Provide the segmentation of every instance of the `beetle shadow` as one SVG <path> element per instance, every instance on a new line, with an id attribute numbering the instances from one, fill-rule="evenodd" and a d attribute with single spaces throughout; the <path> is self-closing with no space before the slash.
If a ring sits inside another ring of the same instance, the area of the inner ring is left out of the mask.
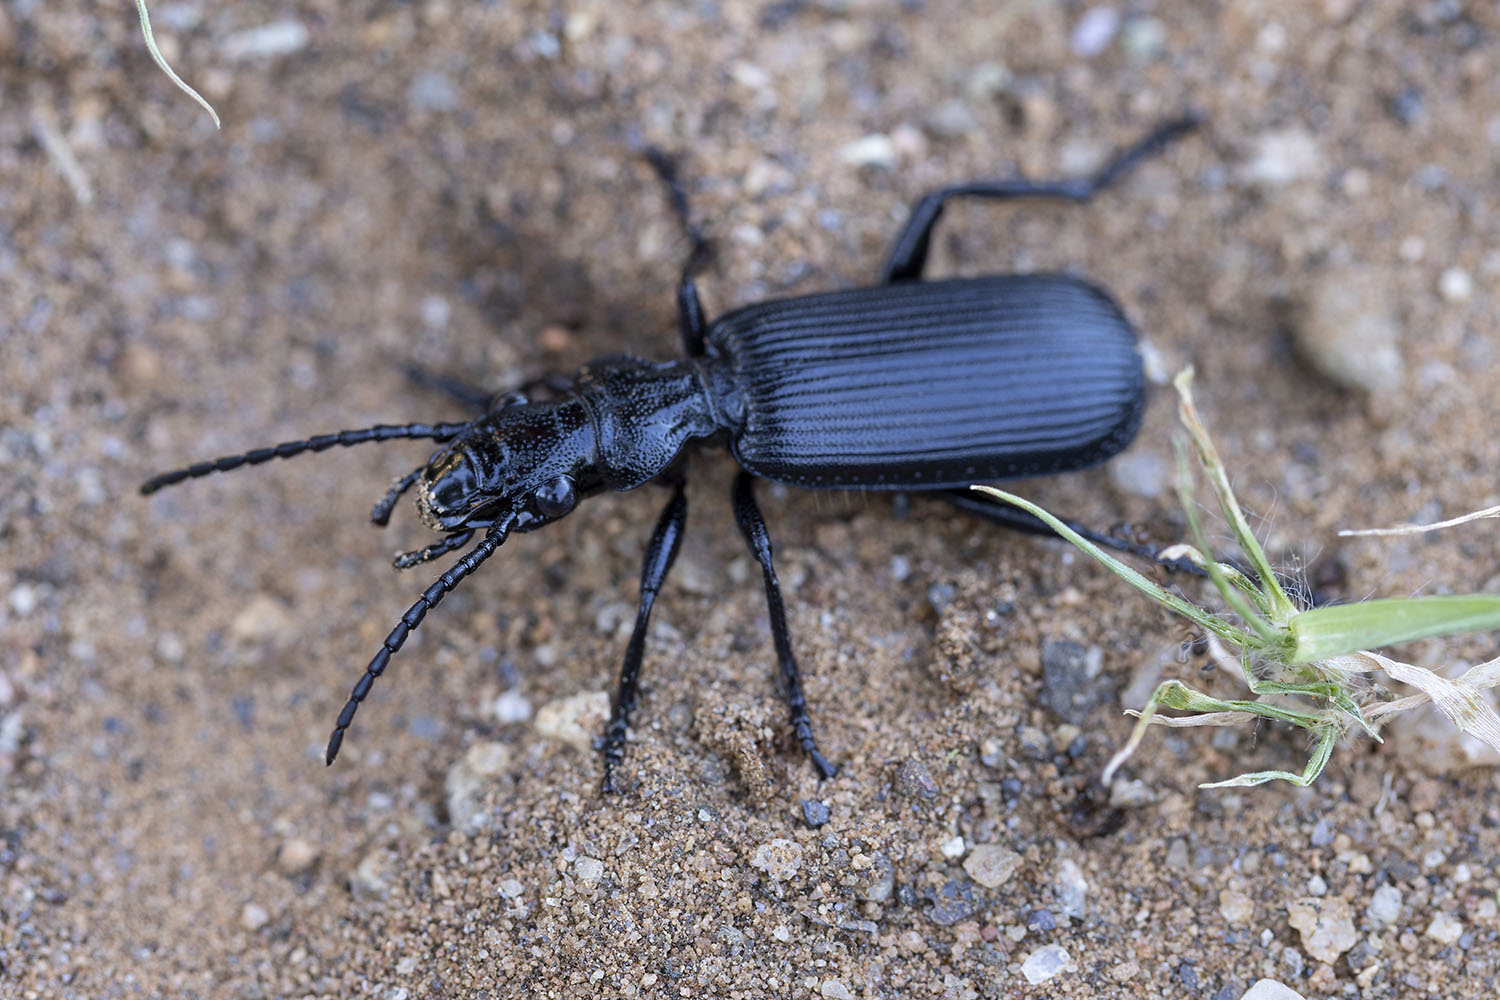
<path id="1" fill-rule="evenodd" d="M 504 380 L 481 387 L 491 393 L 516 387 L 509 383 L 558 374 L 568 376 L 589 359 L 614 354 L 631 354 L 663 361 L 681 356 L 672 295 L 678 276 L 675 267 L 665 266 L 644 292 L 638 282 L 622 282 L 617 273 L 601 276 L 596 259 L 562 253 L 542 214 L 518 197 L 511 212 L 498 212 L 481 193 L 453 188 L 444 193 L 441 226 L 433 240 L 455 278 L 461 296 L 483 319 L 486 333 L 511 338 L 519 362 L 515 369 L 492 376 Z M 459 373 L 486 370 L 487 364 L 458 362 L 455 370 L 433 374 L 473 379 Z M 464 353 L 471 357 L 483 357 L 481 343 L 472 343 Z"/>

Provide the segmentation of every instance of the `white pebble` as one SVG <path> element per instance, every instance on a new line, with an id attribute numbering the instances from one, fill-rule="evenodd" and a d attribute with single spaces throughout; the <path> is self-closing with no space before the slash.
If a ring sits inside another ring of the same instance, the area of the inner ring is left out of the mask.
<path id="1" fill-rule="evenodd" d="M 506 724 L 524 722 L 532 716 L 532 706 L 528 699 L 517 689 L 509 689 L 498 696 L 493 705 L 493 713 L 499 723 Z"/>
<path id="2" fill-rule="evenodd" d="M 607 720 L 610 710 L 610 696 L 604 690 L 577 694 L 550 702 L 537 710 L 534 726 L 542 736 L 570 744 L 585 752 L 592 750 L 594 736 Z"/>
<path id="3" fill-rule="evenodd" d="M 853 996 L 848 987 L 839 979 L 828 979 L 821 984 L 821 995 L 832 1000 L 852 1000 Z"/>
<path id="4" fill-rule="evenodd" d="M 1442 911 L 1435 913 L 1425 932 L 1425 936 L 1445 946 L 1455 944 L 1464 932 L 1464 925 L 1462 921 Z"/>
<path id="5" fill-rule="evenodd" d="M 240 918 L 242 927 L 252 932 L 258 931 L 266 925 L 270 919 L 268 912 L 260 905 L 253 903 L 246 903 L 242 909 Z"/>
<path id="6" fill-rule="evenodd" d="M 1130 495 L 1146 499 L 1156 499 L 1161 493 L 1164 485 L 1168 483 L 1171 471 L 1161 456 L 1147 451 L 1136 451 L 1120 456 L 1108 466 L 1111 477 L 1118 488 Z"/>
<path id="7" fill-rule="evenodd" d="M 1241 996 L 1240 1000 L 1306 1000 L 1302 995 L 1293 989 L 1277 981 L 1269 979 L 1263 979 L 1256 982 Z"/>
<path id="8" fill-rule="evenodd" d="M 604 865 L 602 861 L 592 857 L 584 856 L 577 859 L 574 865 L 574 870 L 577 876 L 581 881 L 591 884 L 597 884 L 604 876 Z"/>
<path id="9" fill-rule="evenodd" d="M 1070 45 L 1073 53 L 1080 58 L 1091 58 L 1104 52 L 1112 42 L 1120 26 L 1120 13 L 1113 7 L 1100 6 L 1087 9 L 1075 25 L 1070 37 Z"/>
<path id="10" fill-rule="evenodd" d="M 791 878 L 801 866 L 803 855 L 803 848 L 799 843 L 781 838 L 776 838 L 757 847 L 750 861 L 750 866 L 763 871 L 771 881 L 781 882 Z"/>
<path id="11" fill-rule="evenodd" d="M 1066 950 L 1061 945 L 1050 944 L 1033 951 L 1022 963 L 1021 970 L 1028 983 L 1035 985 L 1051 979 L 1063 971 L 1067 967 L 1071 960 Z"/>
<path id="12" fill-rule="evenodd" d="M 285 19 L 271 22 L 261 26 L 234 33 L 224 39 L 220 47 L 222 56 L 229 61 L 267 58 L 289 54 L 304 48 L 309 42 L 310 36 L 306 27 L 299 21 Z"/>
<path id="13" fill-rule="evenodd" d="M 1065 915 L 1073 919 L 1082 920 L 1087 914 L 1087 894 L 1090 887 L 1081 866 L 1071 858 L 1063 858 L 1058 864 L 1056 875 L 1055 889 L 1060 908 Z"/>
<path id="14" fill-rule="evenodd" d="M 964 839 L 961 835 L 952 838 L 941 845 L 941 851 L 944 856 L 953 859 L 960 857 L 964 854 L 966 847 Z"/>
<path id="15" fill-rule="evenodd" d="M 1449 267 L 1441 273 L 1438 284 L 1438 292 L 1444 300 L 1453 303 L 1466 302 L 1473 294 L 1473 280 L 1467 271 L 1459 267 Z"/>
<path id="16" fill-rule="evenodd" d="M 1240 177 L 1248 183 L 1266 187 L 1279 187 L 1316 174 L 1323 167 L 1324 157 L 1314 136 L 1306 130 L 1293 129 L 1264 133 L 1259 137 L 1254 155 L 1239 171 Z"/>
<path id="17" fill-rule="evenodd" d="M 895 145 L 889 136 L 879 133 L 868 135 L 845 146 L 840 151 L 840 158 L 845 164 L 855 167 L 877 167 L 889 169 L 896 165 L 897 155 Z"/>
<path id="18" fill-rule="evenodd" d="M 24 583 L 18 585 L 11 590 L 8 596 L 8 602 L 17 615 L 24 617 L 33 612 L 39 603 L 39 594 L 33 586 Z"/>

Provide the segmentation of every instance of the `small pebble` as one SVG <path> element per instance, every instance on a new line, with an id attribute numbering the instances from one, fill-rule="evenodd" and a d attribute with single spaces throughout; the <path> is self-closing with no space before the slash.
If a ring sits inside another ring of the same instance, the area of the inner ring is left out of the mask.
<path id="1" fill-rule="evenodd" d="M 293 837 L 283 842 L 277 856 L 277 867 L 284 875 L 293 876 L 303 874 L 315 864 L 320 855 L 319 849 L 311 842 L 303 838 Z"/>
<path id="2" fill-rule="evenodd" d="M 578 858 L 574 864 L 574 871 L 579 880 L 591 884 L 597 884 L 604 876 L 604 865 L 602 860 L 587 856 L 583 856 Z"/>
<path id="3" fill-rule="evenodd" d="M 801 866 L 803 855 L 803 848 L 797 842 L 779 838 L 775 838 L 767 843 L 759 845 L 752 856 L 750 862 L 751 867 L 764 871 L 770 880 L 776 882 L 785 881 L 793 877 Z"/>
<path id="4" fill-rule="evenodd" d="M 1071 858 L 1064 858 L 1058 862 L 1054 886 L 1054 890 L 1061 910 L 1068 917 L 1075 920 L 1083 920 L 1087 914 L 1087 896 L 1090 886 L 1080 865 Z"/>
<path id="5" fill-rule="evenodd" d="M 1466 301 L 1473 295 L 1473 280 L 1467 271 L 1459 267 L 1449 267 L 1441 273 L 1438 284 L 1438 290 L 1441 297 L 1446 301 L 1452 303 L 1458 303 Z"/>
<path id="6" fill-rule="evenodd" d="M 385 898 L 390 889 L 390 882 L 394 867 L 392 854 L 384 849 L 377 848 L 366 854 L 356 866 L 350 878 L 350 891 L 357 901 L 371 901 Z"/>
<path id="7" fill-rule="evenodd" d="M 895 776 L 895 787 L 898 792 L 907 797 L 912 798 L 933 799 L 939 794 L 939 788 L 927 767 L 919 761 L 909 760 L 900 765 Z"/>
<path id="8" fill-rule="evenodd" d="M 537 710 L 534 725 L 539 735 L 569 744 L 585 752 L 591 751 L 595 734 L 601 730 L 609 715 L 610 703 L 608 692 L 596 691 L 577 694 L 547 703 Z"/>
<path id="9" fill-rule="evenodd" d="M 301 22 L 289 19 L 283 19 L 228 35 L 220 44 L 221 55 L 228 61 L 238 61 L 287 55 L 306 47 L 310 40 L 310 35 L 307 29 Z"/>
<path id="10" fill-rule="evenodd" d="M 1165 48 L 1168 37 L 1167 27 L 1163 21 L 1153 17 L 1132 17 L 1127 19 L 1121 31 L 1121 46 L 1132 63 L 1139 65 L 1155 59 Z"/>
<path id="11" fill-rule="evenodd" d="M 8 602 L 17 615 L 24 617 L 33 612 L 41 600 L 36 588 L 28 584 L 23 583 L 14 587 L 9 593 Z"/>
<path id="12" fill-rule="evenodd" d="M 1288 923 L 1300 933 L 1304 949 L 1317 961 L 1331 963 L 1356 944 L 1358 935 L 1354 925 L 1352 910 L 1344 900 L 1336 898 L 1306 898 L 1293 901 L 1287 908 Z"/>
<path id="13" fill-rule="evenodd" d="M 1320 373 L 1342 387 L 1373 393 L 1391 392 L 1400 388 L 1406 371 L 1399 347 L 1400 329 L 1389 293 L 1394 283 L 1361 267 L 1351 266 L 1323 271 L 1294 305 L 1293 336 L 1302 355 Z"/>
<path id="14" fill-rule="evenodd" d="M 1325 816 L 1320 818 L 1316 823 L 1311 834 L 1310 840 L 1313 846 L 1318 847 L 1326 846 L 1333 841 L 1335 834 L 1335 828 L 1330 818 Z"/>
<path id="15" fill-rule="evenodd" d="M 1103 665 L 1103 648 L 1066 640 L 1045 640 L 1042 645 L 1041 656 L 1043 679 L 1042 702 L 1063 720 L 1080 726 L 1087 722 L 1094 710 L 1113 699 L 1113 685 L 1100 682 Z"/>
<path id="16" fill-rule="evenodd" d="M 965 842 L 963 836 L 955 836 L 941 845 L 941 853 L 946 857 L 950 859 L 955 859 L 963 856 L 966 848 Z"/>
<path id="17" fill-rule="evenodd" d="M 1070 35 L 1070 46 L 1074 55 L 1086 59 L 1095 57 L 1107 49 L 1119 30 L 1121 17 L 1114 7 L 1097 6 L 1087 9 L 1076 23 Z"/>
<path id="18" fill-rule="evenodd" d="M 964 870 L 977 884 L 990 889 L 997 888 L 1010 880 L 1022 863 L 1023 859 L 1021 855 L 1000 845 L 992 844 L 982 844 L 974 847 L 963 863 Z"/>
<path id="19" fill-rule="evenodd" d="M 1048 944 L 1030 953 L 1022 963 L 1021 971 L 1028 983 L 1034 985 L 1047 981 L 1064 971 L 1070 962 L 1070 957 L 1062 945 Z"/>
<path id="20" fill-rule="evenodd" d="M 1232 889 L 1225 889 L 1219 893 L 1219 914 L 1231 926 L 1248 924 L 1254 917 L 1255 908 L 1252 898 L 1244 892 Z"/>
<path id="21" fill-rule="evenodd" d="M 1255 151 L 1251 158 L 1238 172 L 1241 180 L 1252 185 L 1271 188 L 1284 186 L 1316 175 L 1323 169 L 1325 159 L 1315 137 L 1305 130 L 1293 128 L 1281 131 L 1264 133 L 1259 137 Z"/>
<path id="22" fill-rule="evenodd" d="M 1039 932 L 1049 932 L 1057 929 L 1057 921 L 1050 911 L 1044 908 L 1039 908 L 1028 914 L 1026 924 L 1029 930 Z"/>
<path id="23" fill-rule="evenodd" d="M 897 155 L 895 144 L 889 136 L 882 134 L 871 134 L 845 146 L 839 152 L 840 159 L 847 165 L 858 168 L 871 167 L 890 169 L 896 165 Z"/>
<path id="24" fill-rule="evenodd" d="M 1240 1000 L 1305 1000 L 1302 994 L 1278 981 L 1269 979 L 1261 979 L 1254 984 L 1241 996 Z"/>
<path id="25" fill-rule="evenodd" d="M 1424 933 L 1426 937 L 1445 946 L 1455 944 L 1464 932 L 1464 925 L 1462 921 L 1446 913 L 1439 911 L 1433 917 Z"/>
<path id="26" fill-rule="evenodd" d="M 493 712 L 498 722 L 505 724 L 510 724 L 523 722 L 530 718 L 532 713 L 532 707 L 528 699 L 517 689 L 510 689 L 498 695 L 493 706 Z"/>
<path id="27" fill-rule="evenodd" d="M 241 925 L 246 929 L 252 932 L 258 931 L 266 925 L 270 919 L 269 913 L 260 905 L 253 903 L 247 903 L 242 908 L 240 917 Z"/>
<path id="28" fill-rule="evenodd" d="M 841 980 L 834 978 L 823 981 L 820 991 L 823 996 L 832 1000 L 852 1000 L 853 996 L 849 989 Z"/>
<path id="29" fill-rule="evenodd" d="M 950 98 L 939 103 L 924 119 L 924 129 L 935 138 L 947 140 L 957 139 L 977 132 L 980 126 L 973 112 L 965 101 L 955 98 Z"/>
<path id="30" fill-rule="evenodd" d="M 830 817 L 830 810 L 828 805 L 820 801 L 808 799 L 801 802 L 801 806 L 804 820 L 808 827 L 815 829 L 822 826 L 828 822 Z"/>
<path id="31" fill-rule="evenodd" d="M 1151 452 L 1137 449 L 1118 457 L 1107 466 L 1115 485 L 1127 494 L 1145 499 L 1155 499 L 1160 496 L 1163 488 L 1170 480 L 1171 473 L 1168 465 L 1161 456 Z"/>
<path id="32" fill-rule="evenodd" d="M 470 746 L 463 756 L 450 767 L 445 777 L 445 799 L 450 822 L 455 829 L 470 835 L 478 833 L 490 826 L 494 821 L 484 803 L 484 791 L 510 766 L 512 751 L 507 744 L 494 741 L 487 741 Z"/>

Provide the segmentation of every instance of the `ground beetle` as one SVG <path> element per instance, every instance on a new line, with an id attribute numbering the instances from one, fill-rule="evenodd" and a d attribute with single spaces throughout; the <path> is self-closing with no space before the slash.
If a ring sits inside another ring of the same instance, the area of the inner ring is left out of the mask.
<path id="1" fill-rule="evenodd" d="M 479 541 L 421 595 L 386 637 L 341 711 L 325 752 L 331 765 L 359 706 L 413 629 L 514 532 L 533 530 L 567 515 L 583 497 L 660 481 L 673 490 L 646 549 L 638 609 L 603 746 L 603 789 L 611 792 L 637 690 L 650 611 L 678 551 L 687 513 L 681 461 L 690 444 L 725 442 L 741 466 L 733 487 L 734 515 L 762 571 L 783 691 L 798 742 L 825 779 L 837 770 L 817 749 L 789 634 L 768 533 L 752 491 L 755 477 L 806 488 L 934 491 L 966 509 L 1017 529 L 1048 534 L 1043 525 L 968 492 L 970 483 L 1075 470 L 1105 460 L 1130 443 L 1142 419 L 1144 379 L 1135 333 L 1110 296 L 1090 283 L 1061 274 L 998 275 L 943 281 L 922 281 L 934 226 L 950 198 L 1087 200 L 1197 124 L 1191 116 L 1163 125 L 1088 178 L 1045 182 L 1017 179 L 963 184 L 934 191 L 918 201 L 889 254 L 877 286 L 760 302 L 707 321 L 694 281 L 709 254 L 670 161 L 657 150 L 648 153 L 693 244 L 676 293 L 686 360 L 663 363 L 616 355 L 586 364 L 572 379 L 549 379 L 495 398 L 483 415 L 467 422 L 378 426 L 323 435 L 197 464 L 151 478 L 140 488 L 146 494 L 190 478 L 337 446 L 419 437 L 443 443 L 427 463 L 397 481 L 371 512 L 374 524 L 385 525 L 399 497 L 414 486 L 420 519 L 443 536 L 429 547 L 397 556 L 396 567 L 406 569 Z M 1097 541 L 1149 555 L 1149 550 L 1090 532 Z"/>

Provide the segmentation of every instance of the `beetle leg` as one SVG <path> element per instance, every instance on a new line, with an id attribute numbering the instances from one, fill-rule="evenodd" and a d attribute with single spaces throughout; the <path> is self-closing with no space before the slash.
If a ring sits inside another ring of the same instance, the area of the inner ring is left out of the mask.
<path id="1" fill-rule="evenodd" d="M 457 532 L 446 536 L 438 541 L 422 549 L 399 553 L 393 559 L 393 567 L 399 570 L 405 570 L 440 557 L 467 544 L 475 532 L 471 529 Z"/>
<path id="2" fill-rule="evenodd" d="M 1025 511 L 990 499 L 984 495 L 968 489 L 941 490 L 935 494 L 966 511 L 1018 532 L 1048 537 L 1057 537 L 1057 533 L 1044 522 Z M 1164 559 L 1157 547 L 1098 532 L 1072 521 L 1067 521 L 1068 526 L 1089 541 L 1096 545 L 1149 560 L 1172 572 L 1184 572 L 1205 577 L 1207 572 L 1187 558 Z"/>
<path id="3" fill-rule="evenodd" d="M 691 220 L 689 203 L 673 160 L 657 147 L 649 147 L 645 153 L 648 161 L 667 188 L 669 200 L 674 213 L 691 243 L 689 255 L 684 265 L 676 295 L 681 334 L 685 353 L 691 357 L 703 356 L 707 324 L 705 313 L 696 287 L 695 276 L 712 257 L 712 248 L 702 231 Z"/>
<path id="4" fill-rule="evenodd" d="M 613 782 L 613 770 L 622 761 L 629 717 L 639 693 L 639 678 L 651 610 L 662 585 L 676 558 L 685 524 L 687 506 L 683 481 L 679 481 L 652 534 L 643 563 L 637 616 L 621 670 L 615 699 L 603 746 L 604 765 L 601 791 L 606 794 L 618 792 Z"/>
<path id="5" fill-rule="evenodd" d="M 435 391 L 447 396 L 466 408 L 481 414 L 489 409 L 493 394 L 463 379 L 443 374 L 416 363 L 410 363 L 405 366 L 404 372 L 409 381 L 424 389 Z"/>
<path id="6" fill-rule="evenodd" d="M 736 519 L 752 553 L 762 568 L 773 640 L 779 664 L 783 689 L 790 713 L 790 719 L 799 743 L 824 779 L 836 776 L 838 770 L 818 750 L 806 704 L 799 667 L 792 652 L 783 599 L 772 561 L 772 547 L 763 518 L 753 494 L 753 480 L 749 473 L 741 471 L 736 478 L 733 490 L 733 505 Z"/>
<path id="7" fill-rule="evenodd" d="M 1200 120 L 1197 115 L 1189 115 L 1161 125 L 1137 143 L 1120 152 L 1090 177 L 1048 181 L 1036 181 L 1020 178 L 991 181 L 978 181 L 949 186 L 927 194 L 916 203 L 905 225 L 892 245 L 882 271 L 881 284 L 888 284 L 920 280 L 928 256 L 932 231 L 948 201 L 956 197 L 975 197 L 996 200 L 1011 200 L 1029 198 L 1048 198 L 1085 202 L 1117 181 L 1143 160 L 1158 153 L 1178 138 L 1197 127 Z"/>

